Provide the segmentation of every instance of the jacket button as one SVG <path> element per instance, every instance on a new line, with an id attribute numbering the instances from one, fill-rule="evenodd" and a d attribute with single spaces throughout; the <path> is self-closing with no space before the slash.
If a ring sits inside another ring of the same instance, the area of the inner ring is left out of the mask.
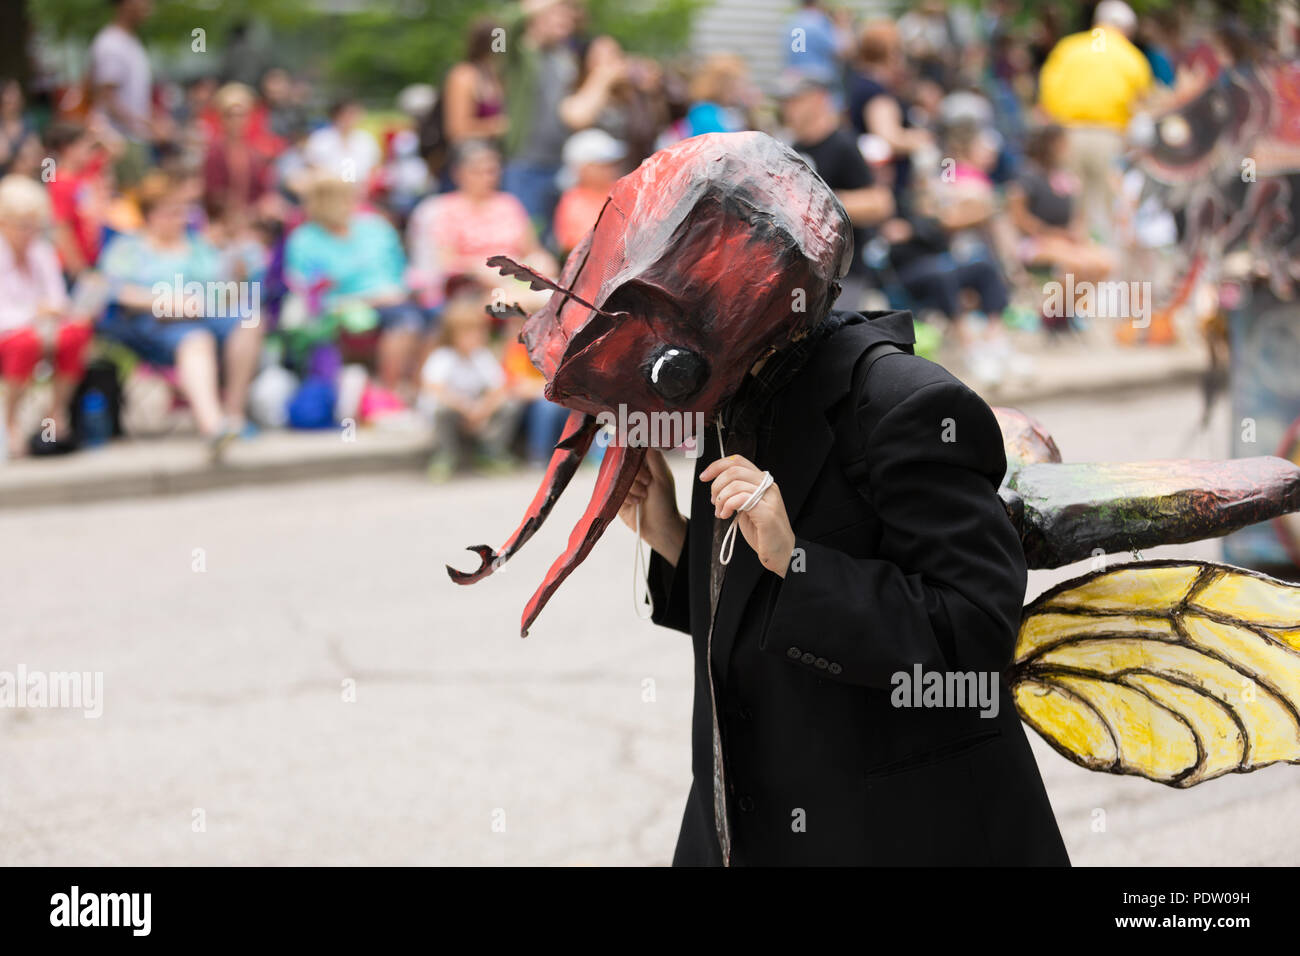
<path id="1" fill-rule="evenodd" d="M 738 712 L 739 718 L 744 721 L 748 721 L 752 720 L 753 714 L 752 710 L 747 707 L 741 707 Z"/>
<path id="2" fill-rule="evenodd" d="M 828 663 L 826 659 L 818 657 L 814 662 L 814 666 L 820 669 L 825 669 L 828 667 Z"/>
<path id="3" fill-rule="evenodd" d="M 796 659 L 800 658 L 802 652 L 796 647 L 791 646 L 787 652 L 787 656 L 792 659 Z"/>
<path id="4" fill-rule="evenodd" d="M 815 655 L 809 652 L 803 654 L 801 659 L 804 664 L 813 664 L 816 659 Z"/>
<path id="5" fill-rule="evenodd" d="M 754 800 L 749 795 L 744 795 L 739 799 L 738 804 L 739 809 L 744 812 L 753 812 L 755 808 Z"/>
<path id="6" fill-rule="evenodd" d="M 840 664 L 832 662 L 828 666 L 828 671 L 830 674 L 837 675 L 842 672 L 842 668 Z"/>

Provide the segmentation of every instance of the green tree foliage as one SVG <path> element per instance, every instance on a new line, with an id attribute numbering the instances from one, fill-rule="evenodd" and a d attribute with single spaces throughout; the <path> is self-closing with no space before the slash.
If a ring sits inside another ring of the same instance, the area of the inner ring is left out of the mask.
<path id="1" fill-rule="evenodd" d="M 476 17 L 492 16 L 507 28 L 507 43 L 517 35 L 518 3 L 485 3 L 481 0 L 357 0 L 353 3 L 319 3 L 308 0 L 155 0 L 155 11 L 142 32 L 147 42 L 161 50 L 188 47 L 193 29 L 204 28 L 208 51 L 220 55 L 224 38 L 241 22 L 262 21 L 277 36 L 293 42 L 289 48 L 300 49 L 302 37 L 310 37 L 309 63 L 284 63 L 291 68 L 314 67 L 336 85 L 364 94 L 387 96 L 406 83 L 440 81 L 448 68 L 462 56 L 465 30 Z M 687 49 L 693 15 L 710 0 L 586 0 L 588 33 L 611 33 L 630 50 L 658 55 L 680 54 Z M 108 0 L 28 0 L 36 28 L 60 39 L 88 40 L 112 15 Z"/>
<path id="2" fill-rule="evenodd" d="M 155 0 L 153 11 L 142 32 L 147 41 L 164 46 L 189 45 L 192 30 L 199 28 L 206 30 L 210 41 L 218 40 L 237 24 L 259 18 L 282 30 L 296 30 L 319 18 L 320 14 L 314 12 L 315 4 L 301 0 Z M 58 38 L 87 40 L 112 17 L 113 6 L 108 0 L 27 0 L 36 27 Z"/>

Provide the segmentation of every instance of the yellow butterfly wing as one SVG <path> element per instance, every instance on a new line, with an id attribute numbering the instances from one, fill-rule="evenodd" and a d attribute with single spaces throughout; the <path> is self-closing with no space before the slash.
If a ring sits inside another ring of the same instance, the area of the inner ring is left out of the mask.
<path id="1" fill-rule="evenodd" d="M 1020 716 L 1064 756 L 1089 769 L 1140 776 L 1176 787 L 1187 787 L 1225 773 L 1249 771 L 1279 761 L 1300 763 L 1300 587 L 1253 572 L 1204 562 L 1154 561 L 1127 564 L 1069 581 L 1043 594 L 1025 609 L 1009 679 Z"/>

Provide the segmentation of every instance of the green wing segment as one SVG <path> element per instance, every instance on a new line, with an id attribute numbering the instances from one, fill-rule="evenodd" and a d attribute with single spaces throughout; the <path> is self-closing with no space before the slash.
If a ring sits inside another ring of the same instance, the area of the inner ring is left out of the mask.
<path id="1" fill-rule="evenodd" d="M 1030 568 L 1060 567 L 1098 553 L 1109 554 L 1211 538 L 1300 509 L 1300 468 L 1290 462 L 1267 456 L 1223 461 L 1176 460 L 1120 463 L 1029 463 L 1009 475 L 1000 493 L 1020 534 Z"/>

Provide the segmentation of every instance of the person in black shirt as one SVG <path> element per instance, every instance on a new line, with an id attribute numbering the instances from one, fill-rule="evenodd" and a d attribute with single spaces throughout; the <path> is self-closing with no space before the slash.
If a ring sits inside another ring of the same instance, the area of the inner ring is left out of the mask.
<path id="1" fill-rule="evenodd" d="M 831 189 L 844 207 L 854 227 L 854 254 L 849 273 L 842 281 L 842 292 L 836 303 L 837 308 L 857 310 L 870 281 L 869 271 L 862 254 L 873 228 L 890 217 L 894 211 L 893 195 L 887 187 L 875 185 L 871 171 L 857 147 L 855 137 L 842 123 L 833 101 L 830 79 L 811 72 L 789 71 L 782 75 L 777 93 L 783 120 L 794 139 L 792 146 Z"/>
<path id="2" fill-rule="evenodd" d="M 1051 124 L 1035 130 L 1026 144 L 1027 167 L 1008 193 L 1008 209 L 1012 222 L 1021 235 L 1018 252 L 1023 262 L 1030 267 L 1048 267 L 1061 274 L 1072 273 L 1077 281 L 1103 281 L 1117 265 L 1111 252 L 1088 239 L 1080 217 L 1076 197 L 1080 187 L 1077 179 L 1066 167 L 1066 136 L 1062 126 Z"/>
<path id="3" fill-rule="evenodd" d="M 889 166 L 890 185 L 896 197 L 901 199 L 912 186 L 912 154 L 934 145 L 932 134 L 926 129 L 914 127 L 908 115 L 909 107 L 901 94 L 908 81 L 908 73 L 896 24 L 888 20 L 875 20 L 866 24 L 859 34 L 856 57 L 848 73 L 847 85 L 849 118 L 858 134 L 869 133 L 880 138 L 889 146 L 892 156 Z"/>

